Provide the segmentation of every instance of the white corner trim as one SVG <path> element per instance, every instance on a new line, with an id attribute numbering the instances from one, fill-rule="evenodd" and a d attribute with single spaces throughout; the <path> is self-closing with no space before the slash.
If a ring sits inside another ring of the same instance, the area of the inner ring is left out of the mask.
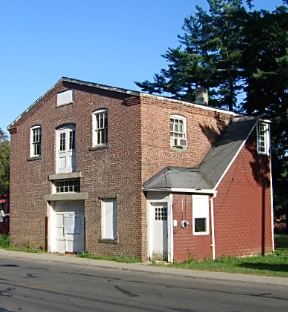
<path id="1" fill-rule="evenodd" d="M 215 235 L 215 227 L 214 210 L 214 198 L 216 198 L 216 194 L 214 194 L 210 199 L 211 218 L 211 228 L 212 250 L 212 259 L 215 260 L 216 258 L 216 252 Z"/>
<path id="2" fill-rule="evenodd" d="M 173 263 L 174 259 L 174 248 L 173 225 L 173 194 L 169 194 L 168 205 L 168 220 L 167 224 L 168 228 L 168 243 L 167 241 L 168 247 L 168 261 L 169 263 Z"/>
<path id="3" fill-rule="evenodd" d="M 275 243 L 274 238 L 275 240 L 274 233 L 274 205 L 273 192 L 272 169 L 272 160 L 270 155 L 269 168 L 270 166 L 270 192 L 271 210 L 271 226 L 272 244 L 272 250 L 274 253 L 275 249 Z"/>

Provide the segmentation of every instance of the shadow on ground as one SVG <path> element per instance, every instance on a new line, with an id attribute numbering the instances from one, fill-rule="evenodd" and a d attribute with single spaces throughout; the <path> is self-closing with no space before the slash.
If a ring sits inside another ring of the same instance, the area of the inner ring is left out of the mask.
<path id="1" fill-rule="evenodd" d="M 238 265 L 239 267 L 251 269 L 256 270 L 261 270 L 279 272 L 288 272 L 288 264 L 278 264 L 260 263 L 253 263 L 245 262 Z"/>

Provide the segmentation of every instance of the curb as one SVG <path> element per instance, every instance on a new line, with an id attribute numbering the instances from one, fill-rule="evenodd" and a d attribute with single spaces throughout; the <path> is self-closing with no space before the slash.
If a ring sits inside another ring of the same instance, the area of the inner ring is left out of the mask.
<path id="1" fill-rule="evenodd" d="M 202 271 L 168 267 L 154 266 L 149 265 L 149 263 L 122 263 L 105 260 L 98 260 L 78 257 L 74 255 L 69 256 L 56 254 L 42 253 L 30 253 L 0 249 L 0 257 L 10 259 L 19 259 L 50 263 L 54 263 L 69 264 L 79 266 L 83 266 L 91 268 L 98 268 L 112 270 L 119 270 L 144 273 L 157 274 L 182 277 L 194 279 L 198 279 L 222 282 L 234 282 L 275 286 L 283 286 L 288 287 L 288 278 L 282 277 L 275 277 L 254 275 L 248 274 L 207 271 Z"/>

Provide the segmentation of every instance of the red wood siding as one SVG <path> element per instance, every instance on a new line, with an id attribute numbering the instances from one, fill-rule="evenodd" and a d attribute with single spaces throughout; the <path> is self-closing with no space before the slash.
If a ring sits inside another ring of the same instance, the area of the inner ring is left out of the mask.
<path id="1" fill-rule="evenodd" d="M 224 178 L 218 188 L 214 206 L 215 216 L 216 257 L 238 255 L 238 256 L 256 254 L 272 251 L 271 214 L 270 184 L 269 169 L 269 158 L 265 156 L 259 157 L 256 152 L 255 130 L 248 142 L 242 150 Z"/>
<path id="2" fill-rule="evenodd" d="M 179 261 L 184 261 L 190 258 L 197 259 L 203 259 L 212 257 L 211 239 L 211 226 L 209 226 L 210 230 L 208 235 L 193 235 L 193 230 L 192 201 L 192 194 L 173 194 L 173 219 L 177 221 L 177 227 L 173 227 L 174 245 L 174 260 Z M 181 228 L 181 220 L 189 220 L 189 225 L 185 228 Z"/>

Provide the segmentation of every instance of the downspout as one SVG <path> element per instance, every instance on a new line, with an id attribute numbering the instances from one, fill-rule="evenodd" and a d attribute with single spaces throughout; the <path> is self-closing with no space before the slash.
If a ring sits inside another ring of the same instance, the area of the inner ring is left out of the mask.
<path id="1" fill-rule="evenodd" d="M 274 205 L 273 192 L 273 188 L 272 171 L 272 158 L 271 147 L 270 150 L 269 160 L 270 174 L 270 193 L 271 211 L 271 225 L 272 243 L 272 252 L 276 251 L 275 250 L 274 231 Z M 269 127 L 269 144 L 270 146 L 271 138 L 270 125 Z"/>
<path id="2" fill-rule="evenodd" d="M 211 233 L 212 245 L 211 243 L 212 251 L 212 259 L 215 260 L 216 258 L 216 253 L 215 236 L 214 218 L 214 198 L 216 198 L 216 191 L 210 199 L 211 218 Z"/>

